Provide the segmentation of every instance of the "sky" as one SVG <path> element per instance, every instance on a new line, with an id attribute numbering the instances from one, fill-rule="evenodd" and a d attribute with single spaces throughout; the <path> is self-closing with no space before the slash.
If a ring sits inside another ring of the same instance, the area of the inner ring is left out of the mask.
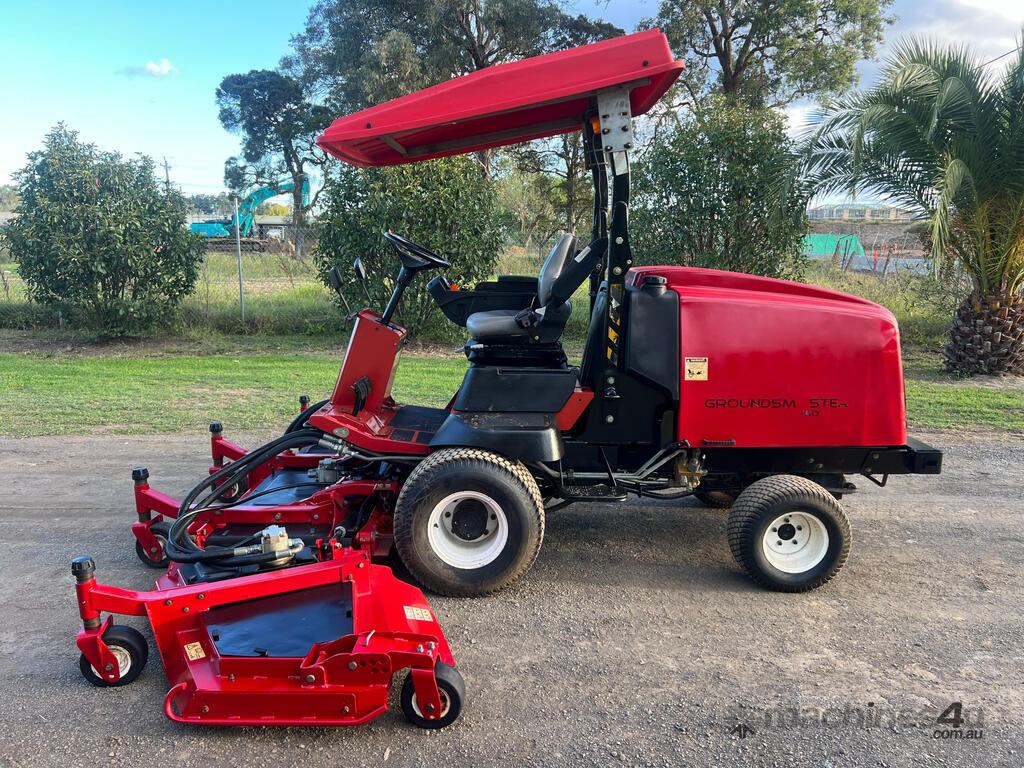
<path id="1" fill-rule="evenodd" d="M 224 159 L 239 152 L 239 140 L 220 126 L 213 94 L 225 74 L 274 67 L 288 50 L 290 36 L 302 30 L 310 2 L 252 0 L 244 3 L 183 0 L 173 3 L 102 1 L 95 3 L 0 0 L 0 42 L 7 64 L 0 75 L 0 184 L 10 183 L 10 174 L 24 165 L 26 153 L 40 147 L 44 134 L 60 120 L 79 133 L 82 139 L 129 156 L 138 151 L 170 165 L 170 179 L 187 194 L 221 192 Z M 900 17 L 887 33 L 880 55 L 901 35 L 920 34 L 969 44 L 988 59 L 1013 49 L 1024 21 L 1024 0 L 897 0 L 890 11 Z M 569 0 L 568 10 L 607 19 L 630 32 L 640 19 L 657 14 L 657 0 Z M 814 104 L 804 103 L 789 109 L 791 130 L 797 131 Z M 863 85 L 870 85 L 880 65 L 866 60 L 859 65 Z"/>

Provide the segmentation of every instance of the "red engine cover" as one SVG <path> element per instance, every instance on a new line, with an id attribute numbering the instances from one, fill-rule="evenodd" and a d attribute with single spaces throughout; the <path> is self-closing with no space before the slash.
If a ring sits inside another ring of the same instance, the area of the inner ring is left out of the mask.
<path id="1" fill-rule="evenodd" d="M 678 438 L 693 445 L 728 444 L 743 447 L 904 445 L 906 441 L 905 401 L 898 324 L 888 309 L 858 297 L 803 284 L 722 271 L 680 267 L 650 267 L 632 270 L 632 284 L 641 285 L 645 274 L 661 275 L 680 298 L 681 379 Z"/>

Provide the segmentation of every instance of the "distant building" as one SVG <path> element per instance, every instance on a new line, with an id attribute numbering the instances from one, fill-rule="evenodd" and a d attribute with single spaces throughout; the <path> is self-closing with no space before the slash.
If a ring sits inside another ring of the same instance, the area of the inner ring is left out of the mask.
<path id="1" fill-rule="evenodd" d="M 9 211 L 0 211 L 0 228 L 3 228 L 7 226 L 17 217 L 16 213 Z"/>
<path id="2" fill-rule="evenodd" d="M 913 216 L 910 210 L 879 204 L 843 204 L 841 205 L 833 205 L 819 206 L 808 211 L 809 218 L 813 220 L 873 221 L 898 222 L 907 222 L 912 220 Z"/>

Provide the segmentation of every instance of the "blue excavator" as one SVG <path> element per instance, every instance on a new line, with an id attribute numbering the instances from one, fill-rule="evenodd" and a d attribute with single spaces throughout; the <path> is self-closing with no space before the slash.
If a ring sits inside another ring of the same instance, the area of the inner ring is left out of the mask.
<path id="1" fill-rule="evenodd" d="M 209 250 L 222 251 L 234 250 L 236 246 L 235 228 L 238 227 L 242 251 L 263 251 L 265 243 L 258 231 L 254 232 L 255 219 L 257 207 L 267 200 L 284 193 L 291 192 L 294 188 L 294 182 L 290 179 L 282 179 L 277 184 L 260 187 L 239 202 L 237 225 L 234 216 L 224 219 L 193 223 L 189 226 L 191 231 L 208 239 Z M 302 185 L 302 205 L 307 206 L 309 202 L 309 184 L 307 178 Z"/>

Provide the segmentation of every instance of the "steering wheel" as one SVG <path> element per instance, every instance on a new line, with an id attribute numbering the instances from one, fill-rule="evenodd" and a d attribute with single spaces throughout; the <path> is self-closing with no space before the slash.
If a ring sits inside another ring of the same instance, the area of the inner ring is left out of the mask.
<path id="1" fill-rule="evenodd" d="M 411 270 L 425 269 L 429 267 L 440 268 L 450 268 L 450 262 L 446 259 L 424 247 L 388 230 L 383 234 L 394 248 L 401 259 L 404 267 Z"/>

